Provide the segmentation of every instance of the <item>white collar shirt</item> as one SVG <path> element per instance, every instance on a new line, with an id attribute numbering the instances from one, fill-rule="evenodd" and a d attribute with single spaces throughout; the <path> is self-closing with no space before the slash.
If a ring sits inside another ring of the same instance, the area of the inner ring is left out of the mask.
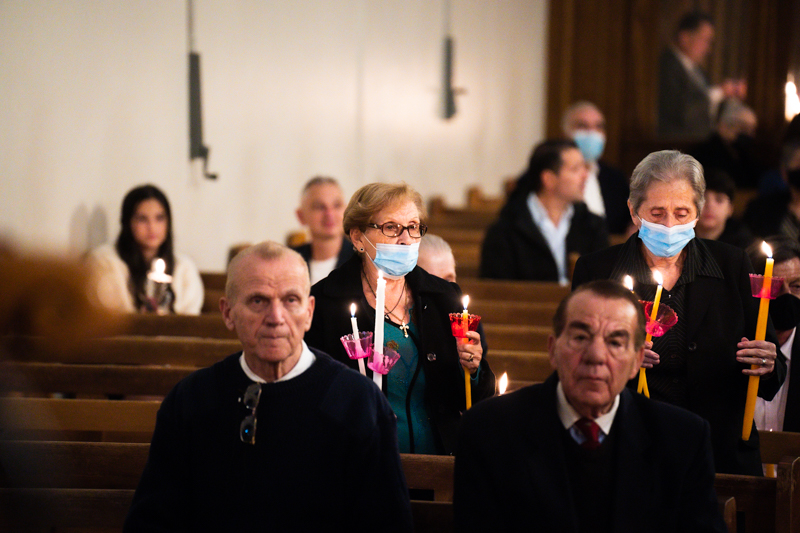
<path id="1" fill-rule="evenodd" d="M 316 357 L 303 340 L 302 343 L 302 351 L 300 357 L 294 367 L 283 376 L 274 382 L 286 381 L 298 376 L 312 366 L 316 359 Z M 266 381 L 252 371 L 246 361 L 243 352 L 239 359 L 241 367 L 249 379 L 255 382 L 262 383 L 266 383 Z"/>
<path id="2" fill-rule="evenodd" d="M 797 328 L 795 328 L 785 343 L 781 345 L 780 350 L 786 356 L 787 372 L 785 380 L 781 387 L 771 401 L 766 401 L 758 396 L 756 403 L 754 420 L 759 431 L 782 431 L 786 408 L 789 385 L 789 371 L 791 364 L 791 354 Z"/>
<path id="3" fill-rule="evenodd" d="M 542 234 L 555 261 L 558 271 L 559 283 L 566 286 L 569 282 L 567 274 L 566 239 L 569 232 L 574 211 L 574 206 L 570 204 L 561 217 L 557 225 L 553 224 L 545 208 L 535 193 L 531 193 L 528 197 L 527 204 L 533 220 Z"/>
<path id="4" fill-rule="evenodd" d="M 561 382 L 558 382 L 556 391 L 557 397 L 557 409 L 559 418 L 564 428 L 568 430 L 573 439 L 580 445 L 587 439 L 576 426 L 575 428 L 575 423 L 582 418 L 566 399 Z M 620 403 L 620 397 L 618 393 L 609 412 L 601 416 L 594 420 L 601 430 L 598 437 L 599 442 L 602 443 L 606 436 L 609 434 Z"/>

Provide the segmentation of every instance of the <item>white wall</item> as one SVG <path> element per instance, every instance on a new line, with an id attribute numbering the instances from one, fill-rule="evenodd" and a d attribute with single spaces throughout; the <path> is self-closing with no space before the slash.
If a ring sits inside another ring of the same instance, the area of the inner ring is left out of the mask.
<path id="1" fill-rule="evenodd" d="M 462 204 L 466 187 L 479 183 L 488 193 L 499 194 L 502 180 L 523 170 L 531 147 L 544 133 L 548 0 L 451 0 L 451 33 L 455 40 L 454 84 L 467 92 L 457 98 L 457 116 L 445 121 L 440 114 L 443 19 L 441 0 L 195 0 L 195 48 L 201 55 L 204 142 L 211 148 L 209 170 L 220 175 L 217 181 L 207 180 L 188 160 L 188 117 L 186 1 L 180 0 L 1 0 L 0 5 L 0 181 L 0 236 L 20 246 L 78 253 L 117 236 L 120 200 L 131 187 L 150 181 L 163 189 L 172 203 L 177 248 L 195 258 L 201 270 L 223 270 L 228 247 L 240 241 L 281 240 L 298 225 L 293 214 L 302 184 L 315 173 L 338 177 L 348 196 L 359 186 L 376 180 L 408 181 L 427 198 L 443 194 L 451 204 Z"/>

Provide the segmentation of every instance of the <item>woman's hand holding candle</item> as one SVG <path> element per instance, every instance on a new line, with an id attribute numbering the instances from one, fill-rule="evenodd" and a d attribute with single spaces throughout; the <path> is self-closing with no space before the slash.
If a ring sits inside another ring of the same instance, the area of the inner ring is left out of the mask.
<path id="1" fill-rule="evenodd" d="M 742 440 L 749 440 L 753 424 L 757 392 L 759 385 L 760 376 L 771 372 L 774 367 L 774 360 L 777 355 L 775 345 L 765 341 L 766 328 L 767 322 L 774 261 L 772 255 L 772 250 L 767 243 L 763 241 L 762 248 L 767 257 L 763 279 L 763 285 L 760 302 L 754 341 L 750 341 L 743 337 L 737 345 L 737 361 L 752 364 L 750 369 L 743 369 L 743 373 L 749 376 L 742 430 Z"/>

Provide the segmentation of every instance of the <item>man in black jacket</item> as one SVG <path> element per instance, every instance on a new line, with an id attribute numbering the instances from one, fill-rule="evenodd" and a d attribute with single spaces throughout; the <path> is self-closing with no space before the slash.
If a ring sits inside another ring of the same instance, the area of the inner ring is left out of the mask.
<path id="1" fill-rule="evenodd" d="M 716 500 L 709 423 L 680 408 L 650 400 L 625 388 L 627 380 L 636 375 L 644 356 L 644 311 L 634 295 L 617 282 L 601 280 L 582 287 L 563 300 L 553 320 L 554 334 L 547 340 L 550 360 L 557 373 L 544 382 L 478 404 L 465 415 L 459 435 L 454 474 L 454 509 L 457 532 L 557 531 L 562 532 L 725 532 Z"/>
<path id="2" fill-rule="evenodd" d="M 531 156 L 528 168 L 520 178 L 496 222 L 487 230 L 482 247 L 480 273 L 481 278 L 550 281 L 568 284 L 571 257 L 599 250 L 608 246 L 608 236 L 603 218 L 589 212 L 582 200 L 587 176 L 587 166 L 579 148 L 572 140 L 549 140 L 538 145 Z"/>

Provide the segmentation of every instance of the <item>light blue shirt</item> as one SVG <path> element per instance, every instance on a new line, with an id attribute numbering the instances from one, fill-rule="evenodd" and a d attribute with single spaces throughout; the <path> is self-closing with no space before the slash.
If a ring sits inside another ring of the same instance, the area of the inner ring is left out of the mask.
<path id="1" fill-rule="evenodd" d="M 574 208 L 571 203 L 560 218 L 558 225 L 554 225 L 549 217 L 547 212 L 536 194 L 532 192 L 528 197 L 527 204 L 533 219 L 546 241 L 557 266 L 560 285 L 567 285 L 569 282 L 567 274 L 566 239 L 570 229 L 571 223 L 574 213 Z"/>

